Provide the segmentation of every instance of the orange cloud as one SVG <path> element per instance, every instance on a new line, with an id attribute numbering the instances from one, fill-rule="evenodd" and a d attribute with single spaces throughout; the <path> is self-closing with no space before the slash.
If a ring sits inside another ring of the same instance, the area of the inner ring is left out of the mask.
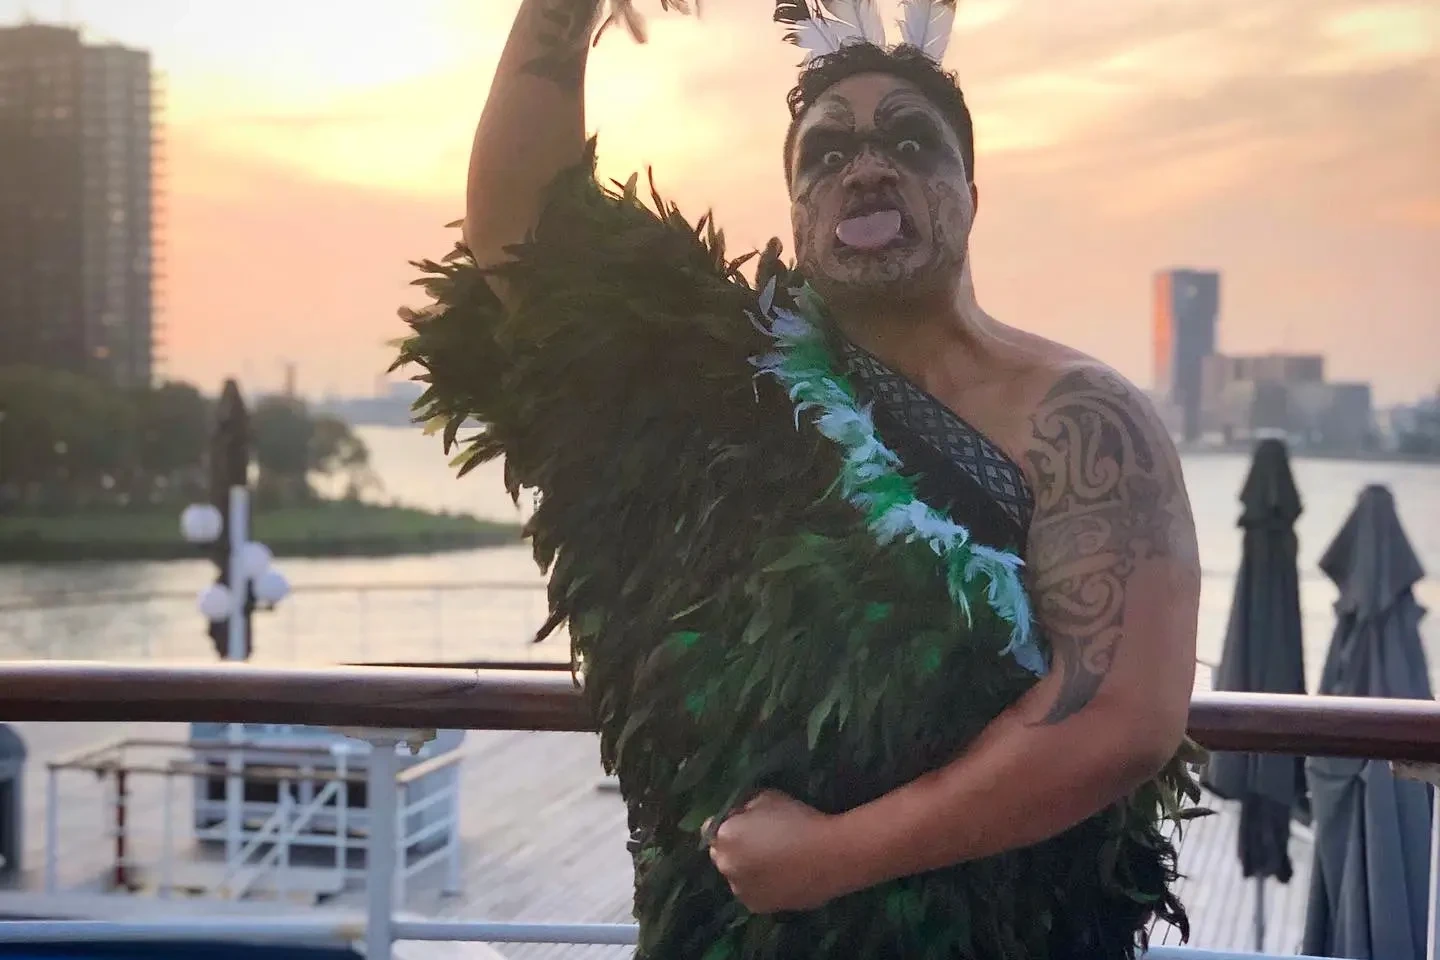
<path id="1" fill-rule="evenodd" d="M 1403 201 L 1383 207 L 1376 212 L 1378 220 L 1383 223 L 1391 223 L 1426 228 L 1440 228 L 1440 196 L 1420 198 L 1411 201 Z"/>
<path id="2" fill-rule="evenodd" d="M 384 344 L 402 332 L 395 308 L 415 295 L 407 284 L 416 275 L 408 260 L 445 252 L 457 237 L 442 226 L 457 213 L 454 203 L 306 178 L 289 169 L 216 153 L 201 144 L 181 140 L 172 146 L 175 166 L 205 171 L 200 188 L 173 193 L 167 235 L 167 372 L 212 388 L 232 374 L 264 389 L 278 386 L 285 362 L 296 362 L 305 392 L 368 390 L 388 364 L 392 353 Z"/>
<path id="3" fill-rule="evenodd" d="M 1171 262 L 1215 266 L 1225 271 L 1222 343 L 1237 349 L 1308 348 L 1328 350 L 1339 374 L 1379 377 L 1382 398 L 1430 389 L 1439 337 L 1432 310 L 1440 298 L 1440 206 L 1432 171 L 1440 148 L 1440 16 L 1430 0 L 1203 0 L 1177 5 L 1134 0 L 1065 4 L 964 0 L 951 56 L 976 115 L 982 206 L 974 253 L 981 296 L 997 316 L 1095 352 L 1138 381 L 1148 382 L 1147 276 Z M 282 358 L 297 359 L 308 385 L 364 389 L 388 358 L 380 343 L 397 332 L 392 308 L 406 296 L 407 258 L 444 252 L 450 240 L 438 226 L 459 213 L 467 147 L 517 0 L 423 0 L 371 10 L 343 0 L 150 1 L 143 9 L 109 0 L 71 0 L 77 13 L 119 40 L 153 47 L 170 80 L 170 351 L 174 372 L 207 380 L 235 367 L 273 385 Z M 797 52 L 776 41 L 765 0 L 708 3 L 703 21 L 654 15 L 651 44 L 636 49 L 619 33 L 604 39 L 593 60 L 588 118 L 601 137 L 602 172 L 617 176 L 653 164 L 662 188 L 691 212 L 713 206 L 735 245 L 757 245 L 788 228 L 778 149 L 787 118 L 781 95 L 793 79 Z M 218 335 L 238 329 L 248 336 L 232 344 Z"/>

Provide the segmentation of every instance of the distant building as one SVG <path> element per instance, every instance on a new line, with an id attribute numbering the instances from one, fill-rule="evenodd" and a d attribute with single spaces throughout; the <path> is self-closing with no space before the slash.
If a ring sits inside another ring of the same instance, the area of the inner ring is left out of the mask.
<path id="1" fill-rule="evenodd" d="M 1234 355 L 1213 354 L 1202 361 L 1202 396 L 1207 383 L 1217 377 L 1231 381 L 1248 380 L 1287 383 L 1323 382 L 1325 378 L 1325 361 L 1322 355 L 1271 354 L 1242 356 Z"/>
<path id="2" fill-rule="evenodd" d="M 112 45 L 86 46 L 74 29 L 29 24 L 0 30 L 0 357 L 5 361 L 55 367 L 98 376 L 122 386 L 149 385 L 154 373 L 154 178 L 155 98 L 149 54 Z"/>
<path id="3" fill-rule="evenodd" d="M 1290 385 L 1289 394 L 1292 407 L 1290 431 L 1309 446 L 1340 451 L 1359 451 L 1373 448 L 1378 443 L 1371 385 L 1367 383 L 1306 382 Z"/>
<path id="4" fill-rule="evenodd" d="M 1161 401 L 1178 409 L 1182 438 L 1192 440 L 1199 436 L 1201 428 L 1202 384 L 1202 366 L 1204 358 L 1214 353 L 1218 320 L 1220 278 L 1218 273 L 1185 269 L 1173 269 L 1157 273 L 1154 278 L 1153 303 L 1154 368 L 1156 392 Z"/>
<path id="5" fill-rule="evenodd" d="M 1440 458 L 1440 390 L 1435 395 L 1424 399 L 1413 405 L 1399 406 L 1389 411 L 1388 438 L 1391 448 L 1402 453 Z"/>
<path id="6" fill-rule="evenodd" d="M 1216 354 L 1203 360 L 1201 431 L 1228 441 L 1247 439 L 1263 433 L 1285 433 L 1300 445 L 1320 449 L 1352 451 L 1367 449 L 1375 443 L 1375 423 L 1370 384 L 1326 382 L 1323 356 L 1279 354 L 1240 356 Z"/>

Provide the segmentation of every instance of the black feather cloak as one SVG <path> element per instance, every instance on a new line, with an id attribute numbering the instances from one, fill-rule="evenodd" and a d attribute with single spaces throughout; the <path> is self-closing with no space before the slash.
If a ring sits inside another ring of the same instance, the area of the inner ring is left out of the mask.
<path id="1" fill-rule="evenodd" d="M 1036 680 L 1005 650 L 1013 647 L 1015 608 L 996 600 L 1002 577 L 970 576 L 965 597 L 925 537 L 882 540 L 845 490 L 846 451 L 816 426 L 824 409 L 803 409 L 779 377 L 757 376 L 757 358 L 775 354 L 776 334 L 761 320 L 795 308 L 798 283 L 773 257 L 762 258 L 760 290 L 747 283 L 708 216 L 693 226 L 656 193 L 652 210 L 638 199 L 635 179 L 606 190 L 594 180 L 593 147 L 586 163 L 556 180 L 537 228 L 496 273 L 510 292 L 505 309 L 463 246 L 441 261 L 419 263 L 430 305 L 403 314 L 411 327 L 396 365 L 419 364 L 429 388 L 416 407 L 421 418 L 440 428 L 462 471 L 501 455 L 511 496 L 526 487 L 540 494 L 526 533 L 549 580 L 550 631 L 568 622 L 575 666 L 600 733 L 602 760 L 618 776 L 630 816 L 640 960 L 834 960 L 1132 957 L 1154 918 L 1186 924 L 1174 894 L 1175 850 L 1167 822 L 1183 820 L 1195 782 L 1180 759 L 1130 797 L 1049 842 L 864 890 L 804 914 L 751 915 L 733 897 L 705 852 L 698 828 L 760 788 L 773 787 L 829 813 L 855 807 L 942 765 Z M 484 425 L 462 440 L 467 421 Z"/>

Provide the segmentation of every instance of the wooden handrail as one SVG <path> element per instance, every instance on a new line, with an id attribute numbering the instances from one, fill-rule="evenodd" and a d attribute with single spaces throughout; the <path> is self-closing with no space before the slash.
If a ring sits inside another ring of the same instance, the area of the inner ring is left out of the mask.
<path id="1" fill-rule="evenodd" d="M 273 668 L 234 664 L 164 666 L 22 661 L 0 663 L 0 721 L 175 721 L 294 723 L 320 726 L 575 731 L 592 729 L 572 678 L 552 671 L 377 667 Z M 1197 692 L 1192 701 L 1189 732 L 1200 744 L 1212 749 L 1440 762 L 1440 703 L 1428 701 Z"/>
<path id="2" fill-rule="evenodd" d="M 1428 700 L 1207 692 L 1192 695 L 1189 723 L 1190 735 L 1207 749 L 1312 756 L 1368 758 L 1440 763 L 1440 703 Z"/>
<path id="3" fill-rule="evenodd" d="M 0 720 L 242 722 L 427 729 L 582 730 L 591 728 L 570 675 L 556 672 L 373 667 L 273 668 L 236 664 L 165 666 L 49 661 L 0 662 Z"/>

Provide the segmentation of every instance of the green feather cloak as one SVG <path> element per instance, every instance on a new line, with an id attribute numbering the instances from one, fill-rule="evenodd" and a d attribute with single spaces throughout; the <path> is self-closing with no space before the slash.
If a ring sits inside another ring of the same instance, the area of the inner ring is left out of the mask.
<path id="1" fill-rule="evenodd" d="M 772 378 L 757 378 L 754 360 L 775 346 L 754 318 L 765 311 L 708 216 L 693 226 L 656 193 L 651 210 L 637 197 L 636 180 L 605 190 L 594 180 L 593 148 L 585 163 L 556 180 L 535 231 L 495 273 L 512 292 L 505 310 L 462 245 L 442 261 L 419 263 L 430 306 L 401 313 L 412 327 L 396 365 L 417 364 L 429 386 L 416 411 L 442 432 L 462 472 L 503 454 L 506 486 L 540 493 L 527 532 L 537 561 L 549 574 L 550 616 L 541 637 L 568 621 L 575 665 L 600 734 L 603 764 L 618 776 L 630 816 L 641 960 L 960 958 L 1131 957 L 1155 917 L 1185 927 L 1184 912 L 1168 887 L 1175 876 L 1175 849 L 1164 823 L 1183 819 L 1196 784 L 1181 759 L 1127 799 L 1047 843 L 866 889 L 805 914 L 751 915 L 732 896 L 704 850 L 698 828 L 760 788 L 773 787 L 829 813 L 861 804 L 942 765 L 1036 680 L 1001 651 L 1011 631 L 978 592 L 968 618 L 958 610 L 934 551 L 925 542 L 879 544 L 856 509 L 835 491 L 842 455 Z M 484 425 L 462 441 L 466 421 Z"/>

